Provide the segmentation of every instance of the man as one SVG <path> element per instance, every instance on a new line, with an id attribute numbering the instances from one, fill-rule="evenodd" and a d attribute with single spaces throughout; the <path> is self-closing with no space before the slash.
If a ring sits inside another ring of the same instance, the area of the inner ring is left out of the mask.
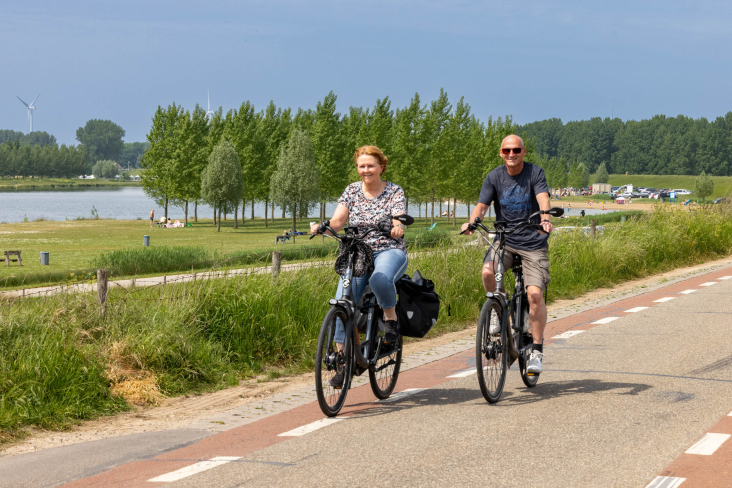
<path id="1" fill-rule="evenodd" d="M 540 167 L 524 161 L 526 151 L 523 140 L 514 134 L 502 140 L 500 155 L 505 163 L 492 171 L 487 175 L 480 193 L 479 202 L 471 213 L 470 222 L 474 222 L 476 217 L 482 219 L 493 201 L 497 221 L 506 221 L 509 229 L 514 228 L 517 224 L 528 220 L 530 215 L 539 210 L 550 210 L 549 190 L 544 173 Z M 548 237 L 553 228 L 548 214 L 542 214 L 536 223 L 541 223 L 544 232 L 525 227 L 518 232 L 507 236 L 504 258 L 505 269 L 510 269 L 513 262 L 513 254 L 521 255 L 525 282 L 530 307 L 529 322 L 533 338 L 532 350 L 527 367 L 528 373 L 541 373 L 543 356 L 543 335 L 546 324 L 547 314 L 543 293 L 549 282 Z M 490 248 L 486 253 L 482 270 L 482 279 L 486 293 L 495 291 L 494 251 Z M 464 223 L 461 229 L 468 234 L 472 234 L 468 229 L 469 223 Z"/>
<path id="2" fill-rule="evenodd" d="M 155 210 L 153 208 L 150 213 L 149 220 L 150 218 L 150 227 L 152 228 L 154 220 L 154 214 Z"/>

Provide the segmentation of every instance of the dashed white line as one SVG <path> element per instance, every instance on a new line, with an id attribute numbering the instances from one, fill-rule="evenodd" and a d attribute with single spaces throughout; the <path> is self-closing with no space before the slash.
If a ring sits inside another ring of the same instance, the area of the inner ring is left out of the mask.
<path id="1" fill-rule="evenodd" d="M 336 417 L 332 418 L 324 418 L 311 423 L 286 432 L 277 435 L 279 436 L 301 436 L 332 424 L 345 419 L 349 417 Z"/>
<path id="2" fill-rule="evenodd" d="M 664 297 L 657 300 L 654 300 L 654 303 L 661 303 L 669 301 L 674 299 L 677 297 Z"/>
<path id="3" fill-rule="evenodd" d="M 698 291 L 695 289 L 689 289 L 679 292 L 679 294 L 688 294 Z"/>
<path id="4" fill-rule="evenodd" d="M 375 401 L 379 403 L 392 402 L 397 401 L 420 392 L 426 390 L 426 388 L 409 388 L 411 389 L 406 389 L 393 395 L 386 399 L 382 400 Z"/>
<path id="5" fill-rule="evenodd" d="M 698 286 L 711 286 L 715 284 L 717 284 L 717 282 L 708 282 L 704 283 Z"/>
<path id="6" fill-rule="evenodd" d="M 732 418 L 732 411 L 730 411 L 727 415 L 727 416 L 731 416 Z"/>
<path id="7" fill-rule="evenodd" d="M 646 486 L 646 488 L 676 488 L 680 486 L 687 478 L 671 477 L 661 476 L 657 476 L 651 483 Z"/>
<path id="8" fill-rule="evenodd" d="M 635 307 L 631 309 L 625 310 L 625 312 L 629 313 L 633 313 L 641 311 L 650 308 L 648 307 L 638 306 L 640 307 Z"/>
<path id="9" fill-rule="evenodd" d="M 583 330 L 570 330 L 555 336 L 551 338 L 554 339 L 566 339 L 581 333 L 585 331 Z"/>
<path id="10" fill-rule="evenodd" d="M 732 279 L 732 276 L 724 276 L 717 279 L 722 280 Z"/>
<path id="11" fill-rule="evenodd" d="M 730 434 L 712 433 L 706 433 L 703 437 L 687 450 L 684 452 L 688 454 L 707 455 L 711 455 L 727 440 L 732 436 Z"/>
<path id="12" fill-rule="evenodd" d="M 591 323 L 594 325 L 595 324 L 606 324 L 615 320 L 619 319 L 621 317 L 606 317 Z"/>
<path id="13" fill-rule="evenodd" d="M 150 482 L 171 482 L 176 481 L 213 468 L 242 458 L 241 457 L 227 456 L 213 457 L 211 460 L 199 462 L 172 472 L 164 474 L 146 481 Z"/>
<path id="14" fill-rule="evenodd" d="M 446 377 L 448 378 L 460 378 L 469 376 L 476 373 L 478 369 L 474 368 L 473 368 L 466 370 L 455 373 L 449 376 Z"/>

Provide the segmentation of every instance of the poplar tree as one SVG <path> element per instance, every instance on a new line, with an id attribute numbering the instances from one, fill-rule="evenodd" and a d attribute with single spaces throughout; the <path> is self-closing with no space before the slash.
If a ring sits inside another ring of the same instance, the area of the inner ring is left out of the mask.
<path id="1" fill-rule="evenodd" d="M 594 177 L 594 183 L 608 183 L 609 179 L 609 175 L 606 168 L 606 164 L 603 162 L 599 165 Z"/>
<path id="2" fill-rule="evenodd" d="M 695 190 L 698 196 L 703 200 L 708 196 L 712 194 L 714 187 L 714 180 L 703 171 L 702 171 L 696 180 L 696 185 Z"/>
<path id="3" fill-rule="evenodd" d="M 270 194 L 271 200 L 290 213 L 292 217 L 292 232 L 296 231 L 296 217 L 299 211 L 302 216 L 307 216 L 310 209 L 319 199 L 319 171 L 315 162 L 315 156 L 311 139 L 306 132 L 298 128 L 294 128 L 287 143 L 282 147 L 277 162 L 277 167 L 271 179 Z"/>
<path id="4" fill-rule="evenodd" d="M 316 106 L 315 115 L 310 131 L 316 163 L 320 173 L 319 193 L 320 213 L 320 221 L 325 221 L 325 205 L 327 201 L 331 201 L 339 196 L 348 182 L 348 172 L 344 165 L 342 154 L 343 139 L 340 132 L 340 115 L 336 110 L 336 95 L 331 91 L 322 102 L 318 102 Z"/>
<path id="5" fill-rule="evenodd" d="M 242 170 L 236 150 L 233 144 L 226 139 L 214 148 L 209 158 L 209 162 L 201 177 L 201 192 L 203 201 L 217 209 L 218 213 L 217 231 L 220 231 L 221 213 L 231 209 L 240 201 L 244 186 Z"/>

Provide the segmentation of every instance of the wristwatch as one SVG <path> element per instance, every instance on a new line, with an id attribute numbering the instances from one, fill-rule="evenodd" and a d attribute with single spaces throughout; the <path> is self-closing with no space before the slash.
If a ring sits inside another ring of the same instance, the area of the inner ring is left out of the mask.
<path id="1" fill-rule="evenodd" d="M 398 224 L 396 225 L 404 230 L 406 230 L 406 227 L 405 226 L 401 224 Z"/>

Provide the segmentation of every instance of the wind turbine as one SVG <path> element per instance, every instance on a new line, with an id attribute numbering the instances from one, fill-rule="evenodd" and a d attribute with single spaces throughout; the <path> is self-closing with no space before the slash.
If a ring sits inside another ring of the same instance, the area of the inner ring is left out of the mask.
<path id="1" fill-rule="evenodd" d="M 210 90 L 207 91 L 208 95 L 208 102 L 206 115 L 209 119 L 210 120 L 214 115 L 214 111 L 211 110 L 210 103 Z"/>
<path id="2" fill-rule="evenodd" d="M 32 127 L 33 127 L 32 123 L 33 119 L 32 116 L 33 110 L 37 109 L 34 105 L 35 101 L 37 100 L 40 95 L 40 92 L 39 94 L 33 101 L 30 105 L 23 101 L 23 100 L 16 96 L 28 109 L 28 116 L 29 120 L 30 128 L 29 132 L 32 132 Z"/>

